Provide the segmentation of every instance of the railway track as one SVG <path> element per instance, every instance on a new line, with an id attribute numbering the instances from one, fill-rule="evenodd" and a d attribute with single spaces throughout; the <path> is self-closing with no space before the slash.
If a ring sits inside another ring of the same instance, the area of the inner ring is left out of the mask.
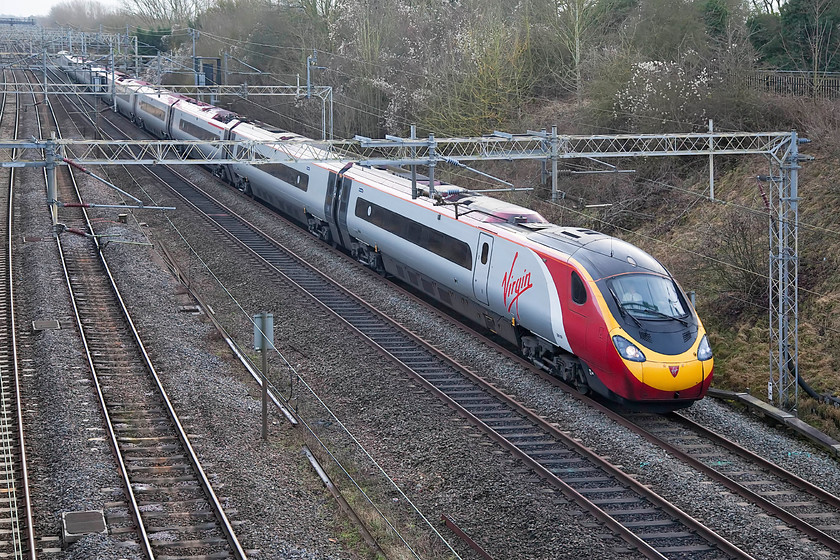
<path id="1" fill-rule="evenodd" d="M 68 232 L 58 237 L 58 246 L 76 320 L 111 444 L 121 473 L 126 501 L 106 503 L 105 518 L 112 534 L 136 543 L 147 558 L 246 558 L 245 553 L 193 449 L 184 427 L 169 400 L 114 282 L 92 225 L 84 209 L 66 207 L 61 210 L 61 230 Z M 58 197 L 64 202 L 82 203 L 76 180 L 69 168 L 63 167 L 57 171 Z M 55 129 L 59 129 L 57 115 L 51 114 Z"/>
<path id="2" fill-rule="evenodd" d="M 541 475 L 544 480 L 585 509 L 642 555 L 649 558 L 751 558 L 742 551 L 612 465 L 607 461 L 435 350 L 296 257 L 292 251 L 278 245 L 268 236 L 216 201 L 184 176 L 170 168 L 156 167 L 152 173 L 196 209 L 211 223 L 250 251 L 275 273 L 283 276 L 357 331 L 377 349 L 391 358 L 453 408 Z"/>
<path id="3" fill-rule="evenodd" d="M 840 555 L 840 498 L 818 487 L 720 435 L 677 413 L 662 416 L 658 415 L 632 413 L 623 415 L 638 428 L 637 432 L 648 440 L 727 487 L 731 491 L 748 500 L 834 552 Z"/>
<path id="4" fill-rule="evenodd" d="M 5 534 L 0 541 L 0 558 L 35 558 L 36 550 L 28 482 L 28 469 L 23 428 L 20 386 L 20 369 L 17 351 L 17 322 L 15 314 L 13 254 L 14 227 L 14 191 L 16 176 L 14 168 L 3 168 L 0 172 L 0 205 L 3 210 L 0 220 L 4 232 L 5 246 L 3 257 L 0 261 L 0 313 L 2 317 L 0 324 L 0 443 L 0 526 Z M 21 102 L 21 94 L 9 95 L 4 93 L 0 105 L 0 137 L 19 138 L 19 110 Z M 7 76 L 4 69 L 3 80 Z"/>
<path id="5" fill-rule="evenodd" d="M 640 436 L 673 456 L 784 523 L 824 546 L 834 554 L 840 553 L 840 498 L 784 469 L 761 456 L 676 412 L 665 415 L 613 410 L 588 396 L 580 394 L 545 372 L 512 354 L 510 358 L 518 360 L 533 373 L 561 388 L 578 400 Z M 498 351 L 510 353 L 507 349 L 492 342 L 487 342 Z"/>

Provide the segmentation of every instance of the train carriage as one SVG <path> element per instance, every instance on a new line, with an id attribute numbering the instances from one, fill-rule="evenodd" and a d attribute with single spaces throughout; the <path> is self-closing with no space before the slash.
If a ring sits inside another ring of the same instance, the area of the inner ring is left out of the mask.
<path id="1" fill-rule="evenodd" d="M 309 224 L 312 218 L 319 223 L 325 223 L 324 205 L 330 171 L 329 166 L 307 162 L 289 161 L 256 165 L 240 164 L 231 164 L 230 171 L 232 181 L 240 190 L 265 201 L 305 225 Z M 248 121 L 231 128 L 229 138 L 235 140 L 266 142 L 277 141 L 277 146 L 262 144 L 255 147 L 256 153 L 277 159 L 276 154 L 295 149 L 284 142 L 302 137 L 279 130 L 267 130 Z"/>
<path id="2" fill-rule="evenodd" d="M 133 105 L 134 121 L 141 128 L 160 138 L 167 138 L 169 134 L 168 129 L 169 112 L 171 105 L 178 101 L 175 97 L 168 94 L 157 94 L 154 89 L 140 82 L 136 82 L 135 97 Z"/>
<path id="3" fill-rule="evenodd" d="M 203 140 L 216 141 L 225 139 L 230 125 L 230 112 L 207 105 L 201 105 L 194 100 L 186 97 L 176 96 L 180 98 L 170 106 L 167 127 L 167 137 L 172 139 L 185 140 Z M 205 157 L 212 158 L 221 156 L 223 152 L 209 144 L 199 144 L 198 149 Z"/>
<path id="4" fill-rule="evenodd" d="M 584 391 L 593 391 L 617 402 L 660 411 L 687 406 L 706 395 L 713 373 L 713 357 L 703 325 L 678 283 L 658 261 L 635 246 L 590 229 L 555 226 L 532 210 L 447 185 L 436 185 L 437 196 L 429 196 L 428 183 L 420 179 L 421 196 L 411 197 L 411 182 L 402 174 L 321 157 L 316 161 L 294 161 L 257 165 L 230 163 L 221 174 L 234 186 L 290 215 L 322 239 L 347 250 L 361 262 L 379 272 L 395 276 L 518 346 L 525 358 Z M 226 139 L 257 142 L 254 149 L 266 158 L 289 153 L 297 158 L 315 149 L 306 138 L 241 118 L 235 114 L 116 75 L 117 109 L 158 137 L 185 140 Z M 58 64 L 77 80 L 81 61 L 64 54 Z M 108 71 L 92 69 L 86 71 L 108 81 Z M 219 156 L 210 146 L 200 147 L 207 156 Z"/>

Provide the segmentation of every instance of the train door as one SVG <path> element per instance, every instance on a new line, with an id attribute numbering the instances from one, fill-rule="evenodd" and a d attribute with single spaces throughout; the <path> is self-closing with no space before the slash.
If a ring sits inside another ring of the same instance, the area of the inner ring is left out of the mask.
<path id="1" fill-rule="evenodd" d="M 351 248 L 351 239 L 349 233 L 349 229 L 347 225 L 347 217 L 348 207 L 352 186 L 352 180 L 341 175 L 339 179 L 341 181 L 336 197 L 338 199 L 337 220 L 338 228 L 342 236 L 344 247 Z"/>
<path id="2" fill-rule="evenodd" d="M 233 165 L 223 165 L 223 178 L 229 183 L 234 186 L 238 186 L 234 170 Z M 222 159 L 233 159 L 238 155 L 239 151 L 237 147 L 233 147 L 228 150 L 221 148 L 218 151 L 217 155 L 220 155 Z M 223 133 L 222 140 L 236 140 L 233 130 L 243 121 L 236 121 L 232 126 L 224 130 Z"/>
<path id="3" fill-rule="evenodd" d="M 347 218 L 346 214 L 350 191 L 352 181 L 344 176 L 330 171 L 325 200 L 325 214 L 329 223 L 330 231 L 333 242 L 349 248 L 350 244 L 349 234 L 347 232 Z"/>
<path id="4" fill-rule="evenodd" d="M 479 234 L 478 247 L 474 269 L 473 281 L 475 297 L 481 302 L 489 305 L 488 288 L 490 265 L 494 237 L 483 232 Z"/>
<path id="5" fill-rule="evenodd" d="M 176 104 L 181 100 L 176 100 L 168 107 L 167 112 L 167 117 L 165 122 L 164 127 L 163 137 L 167 139 L 173 138 L 172 137 L 173 121 L 175 112 L 173 109 L 175 104 Z"/>

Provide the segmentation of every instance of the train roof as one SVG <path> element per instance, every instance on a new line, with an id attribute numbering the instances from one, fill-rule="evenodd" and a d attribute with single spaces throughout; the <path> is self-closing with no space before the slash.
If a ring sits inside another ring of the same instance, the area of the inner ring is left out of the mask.
<path id="1" fill-rule="evenodd" d="M 457 204 L 458 208 L 457 212 L 461 216 L 469 215 L 473 219 L 487 223 L 532 224 L 548 224 L 547 220 L 536 211 L 484 195 L 471 194 L 467 191 L 462 191 L 455 194 L 441 197 L 445 203 Z"/>
<path id="2" fill-rule="evenodd" d="M 550 248 L 578 261 L 596 281 L 620 274 L 644 272 L 670 276 L 665 268 L 654 258 L 640 249 L 624 241 L 590 229 L 562 227 L 549 223 L 536 211 L 491 197 L 436 182 L 435 187 L 439 194 L 434 204 L 461 217 L 511 230 L 524 235 L 530 242 Z M 294 141 L 309 140 L 303 136 L 242 117 L 237 114 L 164 89 L 159 89 L 144 81 L 117 75 L 117 80 L 138 87 L 138 92 L 155 94 L 168 99 L 168 105 L 182 100 L 191 113 L 209 115 L 211 119 L 227 123 L 240 119 L 235 134 L 256 140 L 278 140 L 277 148 L 294 155 L 303 148 L 294 146 Z M 349 174 L 407 194 L 411 193 L 411 181 L 403 170 L 355 166 L 344 170 Z M 60 52 L 67 59 L 74 63 L 77 58 L 64 52 Z M 428 186 L 428 178 L 418 178 L 418 184 Z M 339 164 L 331 161 L 330 167 Z"/>
<path id="3" fill-rule="evenodd" d="M 205 116 L 212 120 L 227 124 L 240 118 L 237 114 L 231 111 L 200 101 L 188 96 L 181 94 L 170 93 L 170 97 L 177 100 L 179 110 L 186 111 L 195 116 Z"/>
<path id="4" fill-rule="evenodd" d="M 635 246 L 619 239 L 596 231 L 584 228 L 574 228 L 548 225 L 543 227 L 529 228 L 538 230 L 526 235 L 529 240 L 559 251 L 578 261 L 596 281 L 605 278 L 621 274 L 636 273 L 649 273 L 670 276 L 666 269 L 652 256 Z"/>
<path id="5" fill-rule="evenodd" d="M 421 193 L 420 198 L 433 205 L 439 213 L 454 213 L 458 219 L 465 218 L 484 223 L 508 224 L 549 223 L 539 213 L 531 209 L 491 197 L 443 182 L 435 181 L 436 199 L 429 198 L 429 177 L 418 173 L 416 178 L 418 188 Z M 400 168 L 385 166 L 372 167 L 355 165 L 346 171 L 346 175 L 353 179 L 362 180 L 382 188 L 398 192 L 405 196 L 410 196 L 412 191 L 410 172 Z"/>

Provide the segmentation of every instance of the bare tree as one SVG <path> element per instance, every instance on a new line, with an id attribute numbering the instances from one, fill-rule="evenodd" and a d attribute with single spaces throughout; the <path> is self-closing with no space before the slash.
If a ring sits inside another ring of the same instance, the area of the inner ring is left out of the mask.
<path id="1" fill-rule="evenodd" d="M 599 24 L 598 12 L 599 0 L 554 0 L 555 18 L 552 24 L 556 34 L 561 43 L 570 55 L 574 86 L 578 101 L 582 99 L 582 87 L 583 83 L 581 69 L 584 49 L 586 43 Z"/>
<path id="2" fill-rule="evenodd" d="M 533 83 L 526 60 L 529 44 L 527 35 L 512 27 L 499 18 L 489 17 L 486 21 L 474 22 L 460 36 L 457 49 L 462 59 L 447 69 L 441 71 L 433 88 L 434 92 L 426 108 L 425 116 L 421 121 L 422 128 L 442 134 L 483 134 L 499 128 L 505 128 L 516 117 Z"/>
<path id="3" fill-rule="evenodd" d="M 772 14 L 774 13 L 779 14 L 781 7 L 785 2 L 785 0 L 750 0 L 754 10 L 763 13 Z"/>
<path id="4" fill-rule="evenodd" d="M 113 17 L 118 13 L 116 8 L 105 5 L 96 0 L 66 0 L 53 6 L 50 11 L 47 19 L 59 26 L 71 26 L 77 29 L 86 30 L 98 29 L 98 25 Z"/>
<path id="5" fill-rule="evenodd" d="M 836 23 L 826 17 L 832 9 L 836 10 L 833 0 L 811 0 L 807 5 L 807 16 L 811 23 L 805 29 L 805 39 L 810 52 L 811 68 L 815 82 L 815 89 L 819 85 L 816 81 L 818 74 L 830 68 L 840 49 L 840 41 L 837 40 L 836 33 L 840 32 L 836 27 Z"/>
<path id="6" fill-rule="evenodd" d="M 198 17 L 208 6 L 208 0 L 129 0 L 127 4 L 129 11 L 145 25 L 150 26 L 162 26 L 171 27 L 181 25 L 188 25 L 196 21 Z"/>
<path id="7" fill-rule="evenodd" d="M 340 10 L 343 0 L 297 0 L 298 6 L 311 18 L 316 19 L 320 19 L 324 21 L 334 21 L 337 14 Z"/>
<path id="8" fill-rule="evenodd" d="M 840 55 L 840 10 L 836 0 L 796 0 L 789 3 L 781 17 L 782 21 L 782 47 L 795 68 L 806 71 L 810 74 L 812 91 L 815 96 L 825 82 L 825 72 L 836 70 L 838 66 L 837 60 Z"/>

